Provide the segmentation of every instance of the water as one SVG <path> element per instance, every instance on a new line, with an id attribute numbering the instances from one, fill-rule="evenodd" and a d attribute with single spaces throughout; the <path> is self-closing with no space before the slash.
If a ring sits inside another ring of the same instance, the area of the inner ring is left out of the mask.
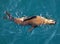
<path id="1" fill-rule="evenodd" d="M 60 0 L 0 0 L 0 44 L 60 44 Z M 42 16 L 56 20 L 56 24 L 54 25 L 42 25 L 36 28 L 31 32 L 26 31 L 31 27 L 29 26 L 23 26 L 15 24 L 14 22 L 7 19 L 7 20 L 2 17 L 7 15 L 4 14 L 4 10 L 5 12 L 6 10 L 10 12 L 12 16 L 16 17 L 29 16 L 38 15 Z"/>

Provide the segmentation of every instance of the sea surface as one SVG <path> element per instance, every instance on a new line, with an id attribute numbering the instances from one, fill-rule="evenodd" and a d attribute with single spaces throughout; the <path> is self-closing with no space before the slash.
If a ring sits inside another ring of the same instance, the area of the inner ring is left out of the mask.
<path id="1" fill-rule="evenodd" d="M 0 44 L 60 44 L 60 0 L 0 0 Z M 45 17 L 49 19 L 52 19 L 56 21 L 56 24 L 54 25 L 41 25 L 33 30 L 32 32 L 28 32 L 28 29 L 32 27 L 30 26 L 22 26 L 17 24 L 12 21 L 8 20 L 10 19 L 5 19 L 4 16 L 6 16 L 5 11 L 8 11 L 12 16 L 17 18 L 21 17 L 26 16 L 30 17 L 31 16 L 37 15 Z"/>

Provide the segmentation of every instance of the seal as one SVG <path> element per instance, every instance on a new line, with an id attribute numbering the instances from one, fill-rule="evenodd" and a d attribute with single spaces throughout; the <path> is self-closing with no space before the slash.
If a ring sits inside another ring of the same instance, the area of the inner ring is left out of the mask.
<path id="1" fill-rule="evenodd" d="M 56 22 L 54 20 L 45 18 L 46 17 L 38 16 L 26 17 L 17 18 L 13 17 L 12 17 L 10 13 L 6 11 L 5 13 L 7 16 L 9 20 L 13 21 L 18 24 L 26 26 L 24 25 L 31 25 L 32 27 L 27 31 L 31 31 L 38 26 L 42 24 L 47 24 L 51 25 L 49 24 L 54 25 Z"/>

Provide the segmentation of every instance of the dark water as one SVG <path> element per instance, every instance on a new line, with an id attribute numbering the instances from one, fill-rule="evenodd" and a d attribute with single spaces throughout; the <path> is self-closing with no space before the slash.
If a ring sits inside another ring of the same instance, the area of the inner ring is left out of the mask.
<path id="1" fill-rule="evenodd" d="M 60 0 L 0 0 L 0 44 L 60 44 Z M 39 15 L 49 18 L 56 20 L 56 24 L 54 25 L 43 25 L 36 28 L 31 32 L 26 31 L 31 27 L 29 26 L 24 26 L 18 25 L 11 21 L 7 19 L 7 20 L 2 17 L 7 15 L 4 14 L 4 10 L 5 12 L 6 10 L 10 12 L 12 15 L 12 16 L 17 17 L 28 16 Z"/>

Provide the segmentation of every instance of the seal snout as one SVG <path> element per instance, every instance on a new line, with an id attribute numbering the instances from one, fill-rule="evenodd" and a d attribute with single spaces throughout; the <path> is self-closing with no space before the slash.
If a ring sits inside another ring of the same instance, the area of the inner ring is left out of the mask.
<path id="1" fill-rule="evenodd" d="M 53 20 L 49 20 L 49 21 L 50 24 L 54 24 L 57 23 Z"/>

